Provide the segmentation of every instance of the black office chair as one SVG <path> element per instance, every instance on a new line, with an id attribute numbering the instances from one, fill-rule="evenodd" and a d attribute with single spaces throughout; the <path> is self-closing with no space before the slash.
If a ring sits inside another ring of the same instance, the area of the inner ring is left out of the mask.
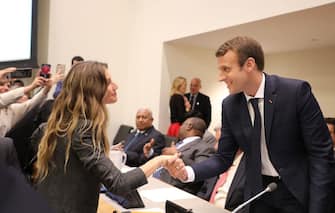
<path id="1" fill-rule="evenodd" d="M 164 135 L 165 145 L 165 147 L 170 147 L 172 142 L 174 141 L 176 144 L 178 140 L 178 138 L 169 136 L 168 135 Z"/>
<path id="2" fill-rule="evenodd" d="M 113 140 L 113 145 L 114 145 L 126 139 L 128 135 L 131 131 L 133 129 L 135 129 L 131 126 L 127 125 L 120 125 L 120 126 Z"/>

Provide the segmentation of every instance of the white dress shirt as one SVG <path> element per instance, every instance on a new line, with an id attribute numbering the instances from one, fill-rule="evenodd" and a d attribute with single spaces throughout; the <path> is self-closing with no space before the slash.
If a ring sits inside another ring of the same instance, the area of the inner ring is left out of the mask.
<path id="1" fill-rule="evenodd" d="M 245 92 L 244 94 L 246 98 L 248 105 L 249 114 L 252 122 L 253 124 L 254 120 L 255 114 L 252 106 L 250 101 L 249 100 L 253 98 L 258 98 L 258 105 L 260 112 L 262 120 L 261 127 L 261 142 L 260 140 L 261 146 L 261 154 L 262 170 L 262 175 L 275 176 L 279 176 L 278 172 L 276 171 L 271 162 L 269 156 L 266 144 L 265 136 L 264 119 L 264 100 L 265 80 L 265 76 L 263 72 L 262 77 L 262 81 L 254 97 L 248 96 Z"/>

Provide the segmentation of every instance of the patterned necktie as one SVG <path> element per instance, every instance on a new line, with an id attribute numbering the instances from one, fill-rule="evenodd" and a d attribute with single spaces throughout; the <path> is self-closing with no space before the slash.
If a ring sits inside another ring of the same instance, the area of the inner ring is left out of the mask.
<path id="1" fill-rule="evenodd" d="M 161 174 L 163 170 L 163 167 L 158 168 L 153 174 L 153 178 L 154 177 L 158 179 L 160 179 Z M 175 144 L 177 151 L 178 149 L 183 143 L 183 142 L 184 141 L 180 140 Z"/>
<path id="2" fill-rule="evenodd" d="M 177 143 L 175 144 L 177 151 L 183 143 L 183 140 L 181 140 L 177 141 Z"/>
<path id="3" fill-rule="evenodd" d="M 262 189 L 261 165 L 261 150 L 260 145 L 261 141 L 261 122 L 262 124 L 261 116 L 258 105 L 258 100 L 260 99 L 253 98 L 255 99 L 250 99 L 254 112 L 255 115 L 254 120 L 252 131 L 251 146 L 251 150 L 249 154 L 250 159 L 249 160 L 250 168 L 247 169 L 248 178 L 249 178 L 252 191 L 253 194 L 260 192 Z"/>
<path id="4" fill-rule="evenodd" d="M 189 101 L 191 106 L 191 110 L 195 109 L 194 108 L 194 104 L 195 100 L 194 101 L 195 96 L 191 94 L 190 95 L 190 100 Z"/>
<path id="5" fill-rule="evenodd" d="M 138 131 L 134 136 L 125 147 L 124 150 L 125 152 L 129 150 L 129 149 L 138 139 L 140 135 L 140 134 Z"/>

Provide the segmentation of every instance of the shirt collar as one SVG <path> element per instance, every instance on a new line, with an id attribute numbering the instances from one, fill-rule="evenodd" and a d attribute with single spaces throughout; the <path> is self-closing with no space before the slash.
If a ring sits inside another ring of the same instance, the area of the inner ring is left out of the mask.
<path id="1" fill-rule="evenodd" d="M 143 134 L 147 131 L 143 130 L 141 131 L 137 129 L 136 132 L 136 134 Z"/>
<path id="2" fill-rule="evenodd" d="M 246 98 L 247 102 L 251 99 L 254 98 L 264 99 L 265 83 L 265 75 L 266 74 L 262 73 L 262 80 L 260 85 L 254 97 L 247 95 L 244 91 L 244 94 Z"/>
<path id="3" fill-rule="evenodd" d="M 186 144 L 192 142 L 197 139 L 201 137 L 197 136 L 190 136 L 192 137 L 188 137 L 182 140 L 182 144 Z"/>
<path id="4" fill-rule="evenodd" d="M 178 150 L 182 147 L 198 139 L 200 139 L 200 137 L 198 136 L 190 136 L 192 137 L 188 137 L 184 139 L 179 143 L 176 144 L 176 147 Z"/>

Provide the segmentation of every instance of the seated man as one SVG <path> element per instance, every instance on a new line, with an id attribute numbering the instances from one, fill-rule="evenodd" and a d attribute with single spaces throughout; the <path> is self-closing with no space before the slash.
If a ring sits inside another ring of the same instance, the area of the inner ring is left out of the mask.
<path id="1" fill-rule="evenodd" d="M 127 155 L 126 165 L 133 167 L 137 167 L 143 164 L 151 158 L 161 154 L 161 150 L 165 147 L 165 143 L 164 136 L 158 131 L 154 128 L 153 124 L 153 118 L 151 110 L 144 108 L 138 110 L 136 114 L 136 130 L 132 131 L 128 136 L 124 144 L 124 150 Z"/>
<path id="2" fill-rule="evenodd" d="M 185 165 L 191 165 L 198 162 L 202 161 L 210 157 L 215 151 L 213 145 L 203 142 L 202 139 L 203 135 L 207 128 L 206 124 L 202 119 L 195 117 L 191 117 L 184 121 L 180 128 L 178 138 L 181 140 L 175 145 L 173 144 L 169 147 L 163 149 L 161 154 L 170 154 L 172 155 L 178 152 L 182 153 L 181 154 L 181 158 L 185 163 Z M 164 169 L 160 169 L 153 175 L 156 177 L 166 182 L 192 194 L 196 194 L 200 189 L 203 184 L 203 181 L 194 183 L 183 183 L 169 175 L 168 171 Z"/>

